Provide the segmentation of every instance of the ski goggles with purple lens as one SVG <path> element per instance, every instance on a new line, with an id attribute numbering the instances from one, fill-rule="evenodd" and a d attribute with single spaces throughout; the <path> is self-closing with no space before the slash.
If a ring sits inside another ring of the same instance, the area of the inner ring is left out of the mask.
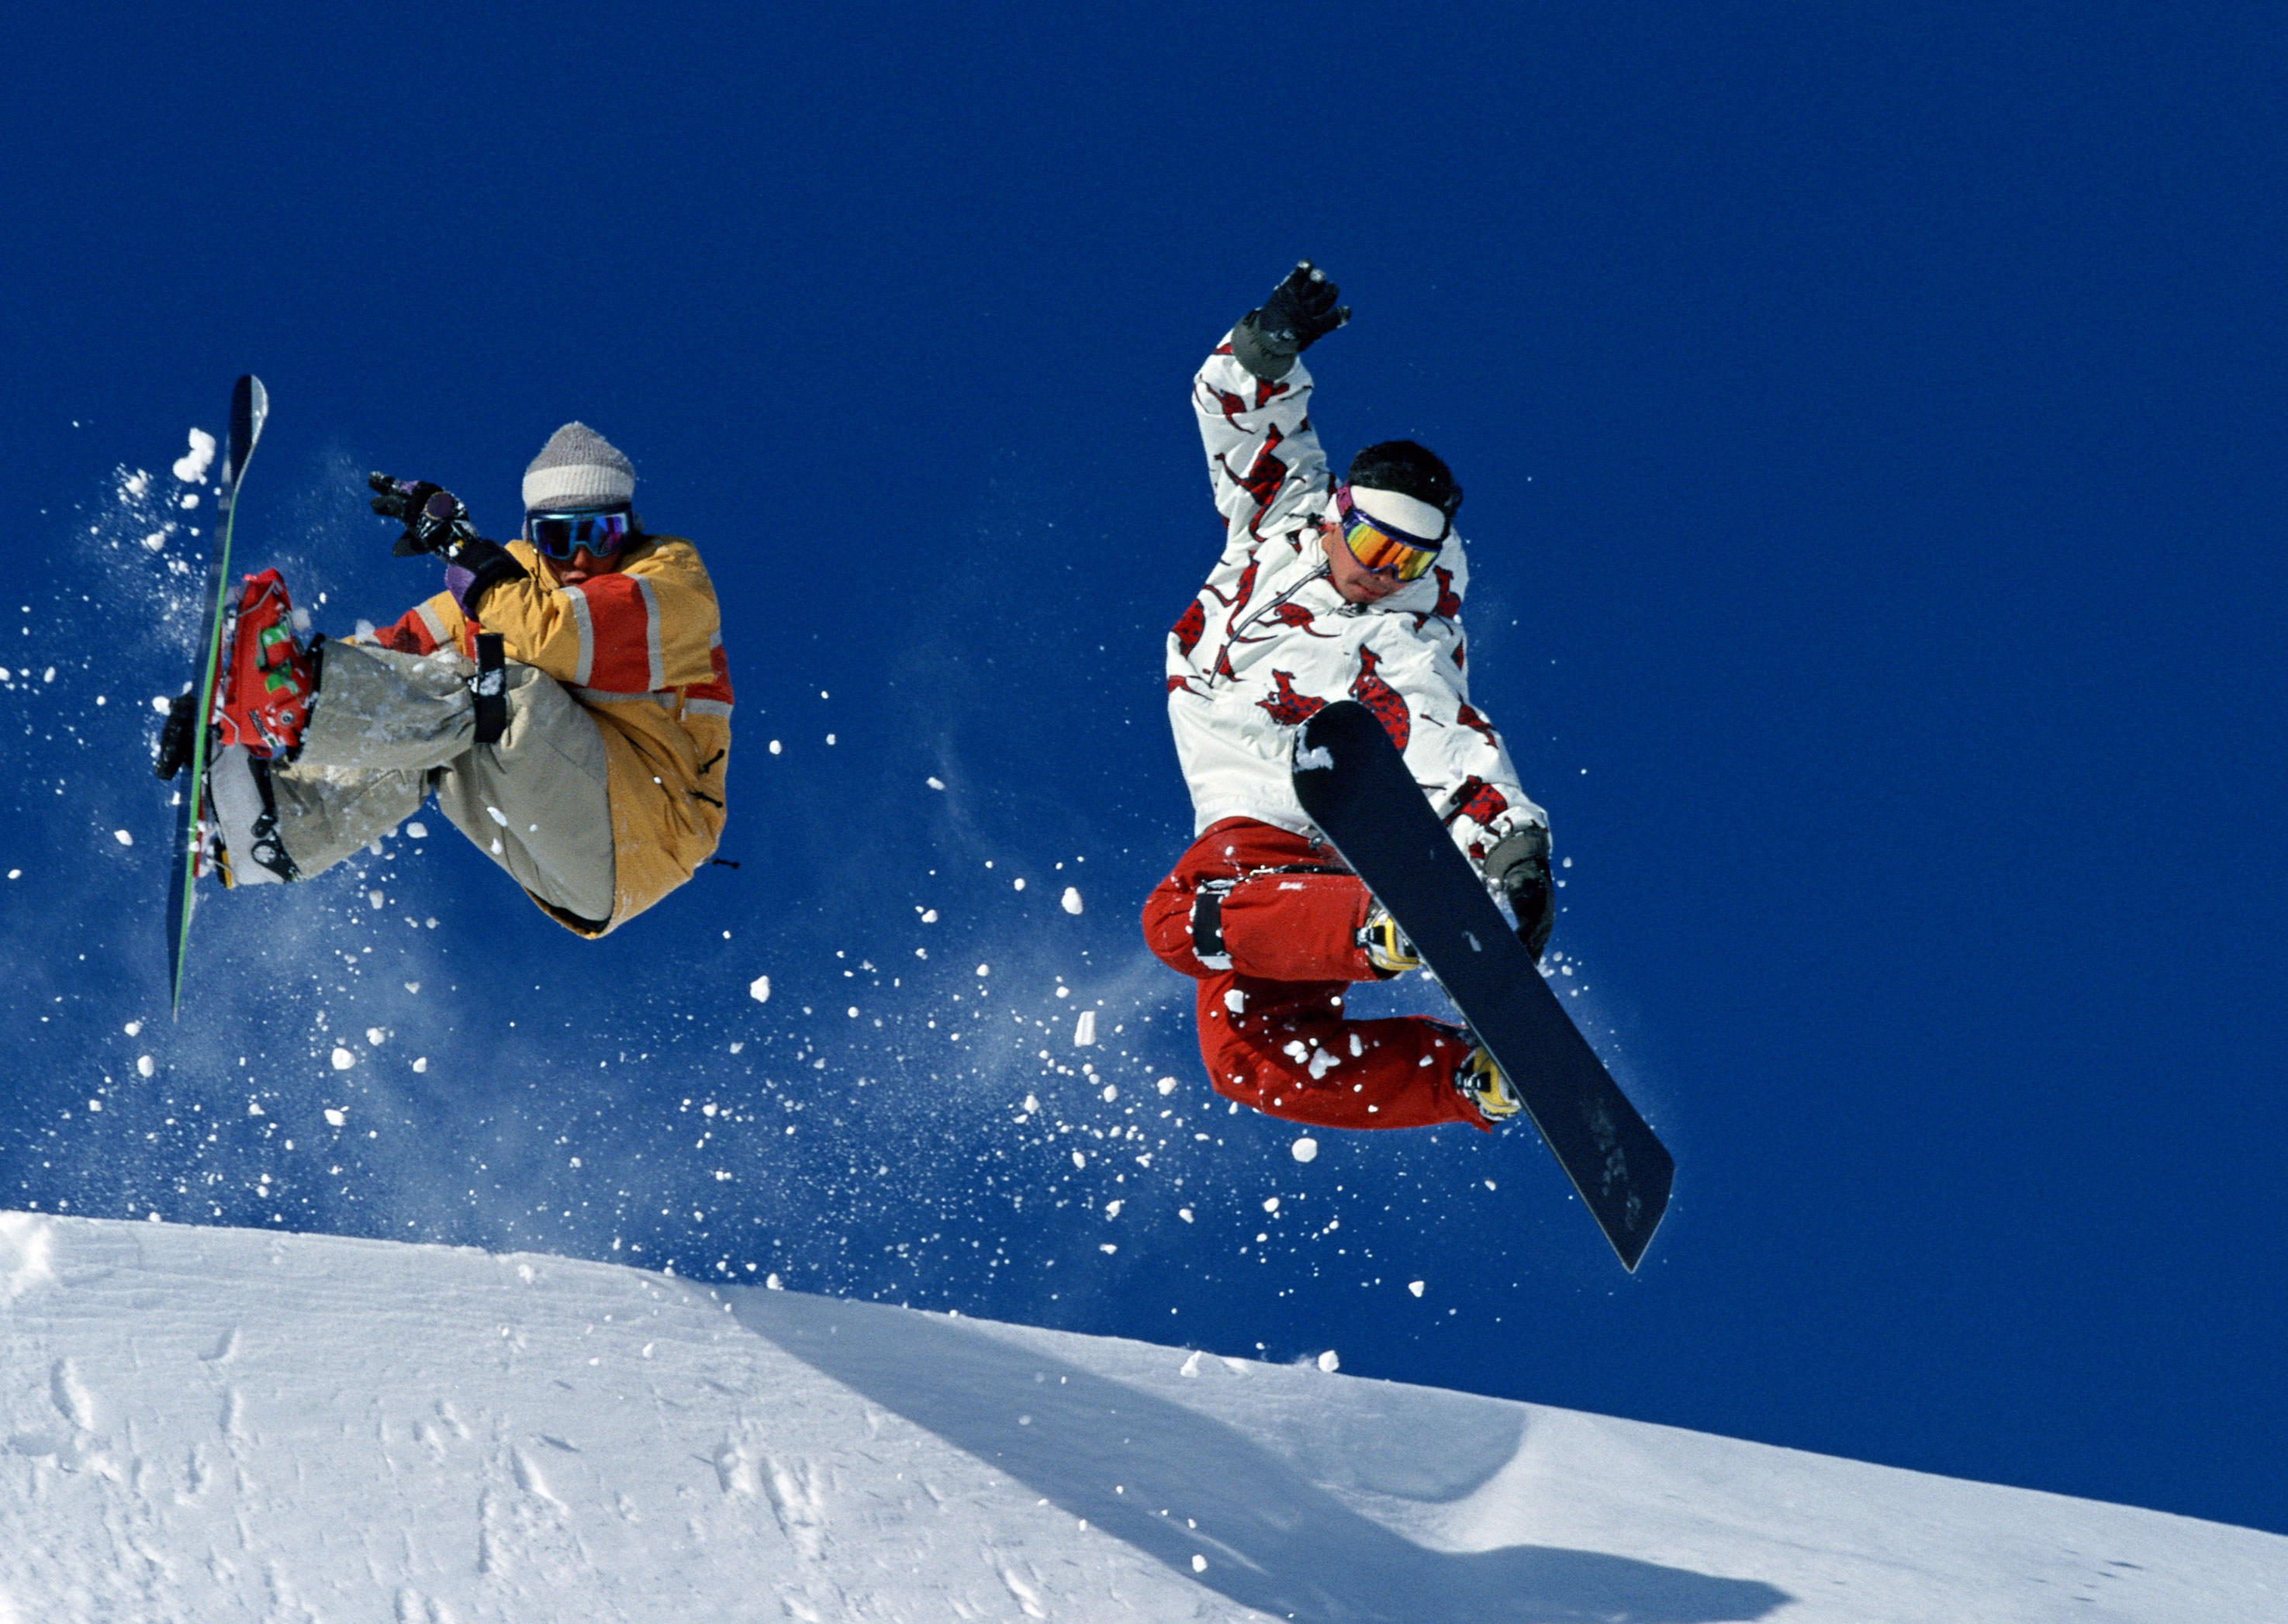
<path id="1" fill-rule="evenodd" d="M 633 514 L 625 509 L 609 511 L 581 511 L 531 512 L 526 517 L 525 539 L 543 556 L 558 562 L 568 561 L 584 547 L 597 559 L 616 556 L 636 535 Z"/>
<path id="2" fill-rule="evenodd" d="M 1433 540 L 1415 536 L 1389 523 L 1371 518 L 1354 503 L 1348 484 L 1339 484 L 1335 491 L 1339 524 L 1346 544 L 1355 560 L 1370 572 L 1389 574 L 1401 582 L 1413 582 L 1427 573 L 1438 556 L 1444 536 Z"/>

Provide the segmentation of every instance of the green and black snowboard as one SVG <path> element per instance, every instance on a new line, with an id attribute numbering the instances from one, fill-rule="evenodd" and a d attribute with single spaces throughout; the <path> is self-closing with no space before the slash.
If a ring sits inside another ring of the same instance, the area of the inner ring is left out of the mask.
<path id="1" fill-rule="evenodd" d="M 218 482 L 215 542 L 207 578 L 205 639 L 193 681 L 195 704 L 179 709 L 162 741 L 160 766 L 163 776 L 188 772 L 188 782 L 179 785 L 176 798 L 177 815 L 167 920 L 171 1009 L 179 1013 L 188 937 L 196 898 L 195 879 L 207 832 L 206 772 L 222 653 L 229 628 L 229 560 L 240 483 L 267 416 L 267 393 L 258 377 L 242 376 L 233 389 L 224 456 Z M 179 737 L 178 728 L 187 729 L 187 740 Z"/>
<path id="2" fill-rule="evenodd" d="M 1325 705 L 1298 728 L 1291 779 L 1303 808 L 1395 921 L 1519 1095 L 1530 1118 L 1626 1268 L 1633 1272 L 1664 1215 L 1672 1182 L 1673 1161 L 1577 1029 L 1438 818 L 1380 723 L 1364 705 L 1347 701 Z"/>

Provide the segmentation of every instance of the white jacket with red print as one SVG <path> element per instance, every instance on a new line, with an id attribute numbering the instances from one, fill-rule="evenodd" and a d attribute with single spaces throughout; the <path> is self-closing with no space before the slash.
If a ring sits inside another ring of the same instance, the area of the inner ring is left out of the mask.
<path id="1" fill-rule="evenodd" d="M 1199 594 L 1171 631 L 1166 647 L 1167 698 L 1176 748 L 1194 801 L 1196 833 L 1227 817 L 1243 816 L 1303 834 L 1315 833 L 1292 791 L 1290 777 L 1293 729 L 1328 701 L 1355 698 L 1375 712 L 1402 751 L 1408 767 L 1474 861 L 1510 830 L 1547 820 L 1526 794 L 1494 726 L 1469 703 L 1465 638 L 1459 618 L 1469 574 L 1461 536 L 1450 536 L 1432 573 L 1370 606 L 1348 603 L 1334 587 L 1318 534 L 1331 488 L 1327 462 L 1307 416 L 1314 383 L 1300 363 L 1275 384 L 1258 379 L 1234 357 L 1227 337 L 1195 376 L 1193 396 L 1218 509 L 1227 522 L 1226 547 Z"/>

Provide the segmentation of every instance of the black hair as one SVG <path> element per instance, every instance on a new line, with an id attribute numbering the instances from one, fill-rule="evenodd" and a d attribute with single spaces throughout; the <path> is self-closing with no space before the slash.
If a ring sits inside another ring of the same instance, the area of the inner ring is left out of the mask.
<path id="1" fill-rule="evenodd" d="M 1396 492 L 1434 505 L 1451 519 L 1461 503 L 1463 494 L 1444 461 L 1423 446 L 1410 440 L 1391 440 L 1366 447 L 1352 458 L 1346 478 L 1352 486 Z"/>

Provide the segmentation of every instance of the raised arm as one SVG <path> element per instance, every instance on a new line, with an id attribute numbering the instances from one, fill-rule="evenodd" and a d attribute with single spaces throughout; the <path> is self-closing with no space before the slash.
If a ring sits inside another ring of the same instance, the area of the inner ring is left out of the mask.
<path id="1" fill-rule="evenodd" d="M 1298 359 L 1302 350 L 1349 320 L 1349 308 L 1337 305 L 1337 287 L 1306 259 L 1276 287 L 1263 305 L 1243 316 L 1195 376 L 1193 396 L 1217 507 L 1227 519 L 1228 539 L 1251 542 L 1289 528 L 1299 519 L 1315 519 L 1328 489 L 1326 461 L 1307 413 L 1314 382 Z"/>

